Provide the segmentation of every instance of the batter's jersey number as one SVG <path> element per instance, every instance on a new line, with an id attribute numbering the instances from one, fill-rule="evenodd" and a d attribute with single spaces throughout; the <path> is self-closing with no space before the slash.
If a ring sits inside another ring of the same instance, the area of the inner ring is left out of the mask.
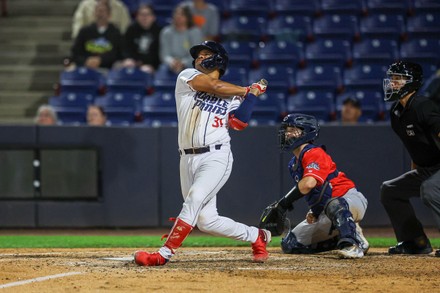
<path id="1" fill-rule="evenodd" d="M 214 117 L 214 123 L 213 121 L 212 127 L 216 128 L 221 127 L 223 127 L 223 122 L 222 118 L 221 118 L 217 116 Z"/>

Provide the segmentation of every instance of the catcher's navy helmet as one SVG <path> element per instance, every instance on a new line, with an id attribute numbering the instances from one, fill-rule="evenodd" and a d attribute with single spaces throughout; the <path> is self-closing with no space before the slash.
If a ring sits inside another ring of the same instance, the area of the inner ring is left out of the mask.
<path id="1" fill-rule="evenodd" d="M 198 56 L 199 52 L 204 49 L 212 51 L 215 54 L 209 58 L 205 59 L 200 63 L 202 67 L 209 70 L 217 68 L 220 72 L 220 78 L 224 74 L 227 68 L 229 60 L 228 54 L 222 45 L 216 42 L 212 41 L 205 41 L 198 45 L 193 46 L 190 50 L 190 54 L 194 59 L 193 63 L 192 63 L 195 68 L 195 60 Z"/>
<path id="2" fill-rule="evenodd" d="M 401 99 L 406 96 L 410 93 L 418 90 L 422 86 L 423 72 L 422 67 L 418 64 L 405 61 L 399 61 L 390 65 L 386 73 L 388 77 L 383 80 L 384 100 L 387 101 L 392 101 L 396 100 Z M 403 86 L 397 88 L 393 88 L 392 82 L 399 82 L 391 77 L 400 76 Z"/>
<path id="3" fill-rule="evenodd" d="M 312 142 L 318 137 L 320 128 L 319 124 L 314 116 L 303 114 L 290 114 L 284 117 L 279 132 L 279 136 L 280 148 L 285 151 L 292 150 L 296 148 L 305 143 Z M 294 127 L 298 128 L 302 130 L 301 134 L 297 137 L 286 138 L 286 131 L 287 127 Z"/>

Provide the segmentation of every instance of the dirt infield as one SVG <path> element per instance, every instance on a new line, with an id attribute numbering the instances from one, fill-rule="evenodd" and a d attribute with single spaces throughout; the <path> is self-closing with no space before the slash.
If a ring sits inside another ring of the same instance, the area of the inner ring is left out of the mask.
<path id="1" fill-rule="evenodd" d="M 334 252 L 323 253 L 318 255 L 286 255 L 281 253 L 279 248 L 270 248 L 270 259 L 264 264 L 251 263 L 251 249 L 243 247 L 237 248 L 223 248 L 181 248 L 172 261 L 163 267 L 139 267 L 128 260 L 135 249 L 0 249 L 0 291 L 5 292 L 323 292 L 438 292 L 440 285 L 438 270 L 440 266 L 440 258 L 431 255 L 425 256 L 391 256 L 386 253 L 386 249 L 372 249 L 366 257 L 356 260 L 339 259 Z M 121 258 L 121 260 L 109 260 L 104 258 Z"/>

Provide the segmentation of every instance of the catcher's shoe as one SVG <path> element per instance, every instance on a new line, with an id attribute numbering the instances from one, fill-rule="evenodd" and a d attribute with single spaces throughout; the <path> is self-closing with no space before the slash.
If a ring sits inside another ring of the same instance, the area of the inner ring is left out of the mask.
<path id="1" fill-rule="evenodd" d="M 432 252 L 433 251 L 429 241 L 429 239 L 426 244 L 423 246 L 418 246 L 412 241 L 406 241 L 400 242 L 396 245 L 389 248 L 388 253 L 391 254 L 428 254 Z"/>
<path id="2" fill-rule="evenodd" d="M 256 242 L 252 243 L 253 255 L 253 261 L 256 262 L 263 262 L 267 260 L 269 256 L 269 254 L 267 250 L 266 249 L 267 244 L 271 241 L 271 235 L 270 231 L 263 229 L 259 229 L 259 234 L 257 239 Z"/>
<path id="3" fill-rule="evenodd" d="M 134 255 L 134 259 L 135 263 L 141 266 L 159 266 L 164 265 L 169 261 L 163 257 L 159 252 L 150 253 L 143 251 L 136 251 Z"/>
<path id="4" fill-rule="evenodd" d="M 438 250 L 436 250 L 435 255 L 436 257 L 440 257 L 440 249 Z"/>
<path id="5" fill-rule="evenodd" d="M 359 223 L 356 223 L 356 236 L 358 243 L 359 241 L 359 246 L 362 250 L 364 255 L 368 252 L 370 246 L 369 243 L 363 234 L 362 228 L 360 227 Z"/>
<path id="6" fill-rule="evenodd" d="M 354 245 L 347 246 L 337 251 L 338 254 L 340 258 L 352 259 L 357 258 L 362 258 L 364 255 L 363 251 L 358 245 L 352 244 Z"/>

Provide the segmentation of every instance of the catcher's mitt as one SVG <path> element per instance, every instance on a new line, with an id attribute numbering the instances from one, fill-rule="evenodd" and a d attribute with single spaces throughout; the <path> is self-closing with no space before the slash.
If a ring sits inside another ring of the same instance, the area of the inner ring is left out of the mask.
<path id="1" fill-rule="evenodd" d="M 290 222 L 287 216 L 287 210 L 280 206 L 277 201 L 265 208 L 260 218 L 259 228 L 266 229 L 270 231 L 273 236 L 278 236 L 283 234 L 285 230 L 290 229 Z"/>

